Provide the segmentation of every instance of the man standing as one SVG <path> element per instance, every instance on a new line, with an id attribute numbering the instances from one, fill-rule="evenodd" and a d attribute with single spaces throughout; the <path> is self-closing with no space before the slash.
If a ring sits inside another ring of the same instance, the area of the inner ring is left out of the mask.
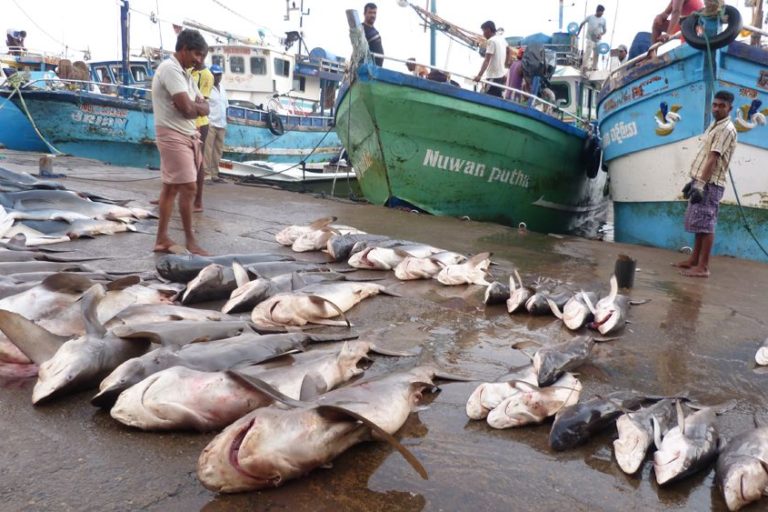
<path id="1" fill-rule="evenodd" d="M 6 44 L 9 50 L 9 54 L 20 54 L 27 49 L 24 46 L 24 42 L 27 35 L 26 31 L 22 30 L 8 29 L 6 33 L 7 35 Z"/>
<path id="2" fill-rule="evenodd" d="M 717 91 L 712 104 L 712 115 L 714 120 L 705 133 L 701 146 L 692 164 L 690 174 L 691 180 L 683 190 L 683 196 L 689 200 L 685 216 L 685 230 L 695 234 L 695 244 L 690 258 L 674 265 L 683 269 L 682 274 L 689 277 L 709 277 L 709 257 L 713 246 L 715 229 L 719 210 L 719 203 L 723 196 L 725 183 L 730 161 L 737 142 L 737 132 L 730 117 L 734 95 L 726 91 Z"/>
<path id="3" fill-rule="evenodd" d="M 364 7 L 364 17 L 363 28 L 370 52 L 383 55 L 384 53 L 381 37 L 377 29 L 373 26 L 376 20 L 377 14 L 377 6 L 373 3 L 367 3 Z M 374 59 L 377 66 L 383 66 L 383 57 L 377 57 Z"/>
<path id="4" fill-rule="evenodd" d="M 652 27 L 652 44 L 661 41 L 667 41 L 671 35 L 677 33 L 680 29 L 680 19 L 704 8 L 704 4 L 703 0 L 671 0 L 665 10 L 655 17 Z"/>
<path id="5" fill-rule="evenodd" d="M 209 68 L 215 82 L 208 101 L 210 110 L 209 117 L 209 129 L 204 148 L 204 158 L 206 171 L 210 176 L 212 182 L 218 183 L 225 182 L 224 178 L 219 177 L 219 163 L 223 152 L 227 123 L 227 115 L 228 101 L 226 97 L 226 92 L 221 82 L 223 70 L 219 65 L 214 64 Z"/>
<path id="6" fill-rule="evenodd" d="M 209 254 L 198 245 L 192 227 L 192 210 L 201 153 L 198 133 L 195 127 L 195 118 L 209 113 L 208 105 L 201 95 L 188 69 L 202 64 L 207 51 L 207 43 L 199 31 L 186 29 L 179 33 L 174 54 L 158 66 L 152 81 L 152 99 L 157 145 L 161 160 L 162 187 L 159 199 L 159 214 L 158 229 L 154 252 L 178 252 L 182 249 L 168 236 L 168 228 L 175 198 L 178 194 L 178 205 L 186 240 L 186 249 L 193 254 L 204 255 Z"/>
<path id="7" fill-rule="evenodd" d="M 485 72 L 488 80 L 501 85 L 505 85 L 507 72 L 505 66 L 508 45 L 506 40 L 497 32 L 494 21 L 486 21 L 480 26 L 487 41 L 485 52 L 485 57 L 481 68 L 474 81 L 479 82 Z M 487 94 L 498 97 L 502 97 L 503 89 L 496 86 L 491 86 L 486 90 Z"/>
<path id="8" fill-rule="evenodd" d="M 208 101 L 214 85 L 214 79 L 212 74 L 202 62 L 199 65 L 194 67 L 191 74 L 203 98 Z M 201 162 L 197 175 L 197 188 L 194 203 L 193 212 L 202 212 L 203 208 L 202 197 L 204 180 L 205 176 L 204 161 Z M 200 143 L 204 148 L 206 142 L 209 130 L 209 118 L 206 116 L 200 116 L 195 120 L 195 125 L 200 135 Z"/>
<path id="9" fill-rule="evenodd" d="M 578 34 L 586 23 L 587 27 L 587 34 L 583 68 L 585 70 L 596 70 L 598 61 L 598 45 L 602 37 L 607 31 L 606 21 L 603 17 L 605 9 L 603 5 L 598 5 L 595 14 L 587 17 L 579 26 Z"/>

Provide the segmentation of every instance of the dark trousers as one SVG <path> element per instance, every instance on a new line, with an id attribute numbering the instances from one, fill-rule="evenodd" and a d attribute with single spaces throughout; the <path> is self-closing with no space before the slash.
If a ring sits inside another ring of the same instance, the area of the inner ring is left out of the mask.
<path id="1" fill-rule="evenodd" d="M 502 97 L 504 89 L 495 86 L 491 86 L 487 89 L 486 93 L 492 96 Z M 495 78 L 489 79 L 489 81 L 501 85 L 506 85 L 506 77 Z"/>

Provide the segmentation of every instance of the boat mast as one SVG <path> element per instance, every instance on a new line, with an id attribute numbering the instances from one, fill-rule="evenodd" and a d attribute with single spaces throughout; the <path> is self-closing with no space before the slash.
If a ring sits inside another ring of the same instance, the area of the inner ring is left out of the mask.
<path id="1" fill-rule="evenodd" d="M 559 18 L 558 31 L 562 33 L 563 25 L 563 18 L 564 4 L 564 0 L 559 0 Z"/>
<path id="2" fill-rule="evenodd" d="M 435 67 L 436 63 L 436 29 L 433 23 L 430 27 L 430 65 Z M 437 9 L 436 4 L 436 0 L 431 0 L 430 11 L 432 15 L 435 15 Z"/>
<path id="3" fill-rule="evenodd" d="M 122 58 L 122 70 L 121 75 L 123 85 L 130 85 L 130 73 L 129 62 L 130 58 L 129 51 L 130 46 L 129 42 L 130 26 L 130 15 L 129 0 L 122 0 L 121 7 L 121 18 Z"/>
<path id="4" fill-rule="evenodd" d="M 752 25 L 762 30 L 764 17 L 763 12 L 763 0 L 758 0 L 753 7 L 753 18 Z M 751 36 L 750 42 L 752 46 L 760 47 L 761 41 L 761 34 L 757 32 L 753 32 Z"/>

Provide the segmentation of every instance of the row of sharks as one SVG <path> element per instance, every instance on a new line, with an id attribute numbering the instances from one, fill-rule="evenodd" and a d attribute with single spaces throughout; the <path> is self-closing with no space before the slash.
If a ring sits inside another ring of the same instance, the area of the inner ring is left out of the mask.
<path id="1" fill-rule="evenodd" d="M 444 285 L 477 285 L 485 287 L 487 304 L 517 302 L 539 312 L 542 303 L 573 331 L 590 324 L 604 336 L 618 331 L 626 322 L 629 299 L 619 293 L 613 280 L 609 294 L 599 300 L 596 292 L 575 291 L 562 303 L 560 282 L 524 286 L 516 272 L 506 293 L 491 277 L 489 252 L 469 257 L 423 244 L 368 234 L 326 218 L 307 225 L 288 226 L 276 234 L 276 242 L 300 252 L 324 250 L 328 263 L 307 263 L 280 252 L 217 256 L 168 255 L 158 259 L 155 274 L 121 276 L 93 270 L 72 255 L 24 245 L 21 238 L 5 245 L 0 256 L 15 251 L 24 262 L 51 265 L 34 277 L 14 278 L 14 286 L 24 282 L 24 289 L 8 288 L 0 299 L 0 370 L 37 377 L 31 401 L 41 404 L 81 389 L 97 389 L 90 401 L 124 425 L 145 430 L 192 430 L 217 433 L 197 460 L 197 475 L 203 486 L 216 492 L 231 493 L 274 487 L 326 465 L 344 451 L 363 441 L 387 441 L 425 479 L 426 468 L 395 436 L 425 393 L 434 391 L 439 380 L 456 379 L 434 366 L 417 363 L 411 368 L 374 377 L 363 376 L 374 356 L 418 358 L 416 352 L 397 352 L 357 338 L 353 330 L 322 334 L 307 328 L 311 325 L 352 327 L 346 315 L 359 302 L 379 294 L 396 295 L 382 278 L 356 277 L 355 269 L 391 271 L 397 280 L 433 279 Z M 624 391 L 580 401 L 583 386 L 574 371 L 589 359 L 595 343 L 610 340 L 582 334 L 565 343 L 539 347 L 530 356 L 532 363 L 494 382 L 480 384 L 467 401 L 466 412 L 471 419 L 484 419 L 496 429 L 542 422 L 554 415 L 549 444 L 557 452 L 583 444 L 592 434 L 616 425 L 620 437 L 614 444 L 617 462 L 626 473 L 636 472 L 655 442 L 654 468 L 658 483 L 672 482 L 705 467 L 717 456 L 717 477 L 731 511 L 759 498 L 768 485 L 768 430 L 759 427 L 722 444 L 714 418 L 729 406 L 701 407 L 682 397 L 648 397 Z M 213 300 L 224 304 L 214 309 L 200 308 Z M 515 348 L 526 351 L 531 346 L 518 343 Z"/>

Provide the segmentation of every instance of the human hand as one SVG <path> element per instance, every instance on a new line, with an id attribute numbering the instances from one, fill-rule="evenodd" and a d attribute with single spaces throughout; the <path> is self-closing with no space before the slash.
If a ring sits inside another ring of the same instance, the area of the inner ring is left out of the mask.
<path id="1" fill-rule="evenodd" d="M 670 39 L 670 35 L 665 32 L 659 36 L 659 40 L 663 43 L 665 43 L 669 41 Z"/>
<path id="2" fill-rule="evenodd" d="M 195 103 L 200 104 L 204 103 L 207 101 L 201 96 L 196 96 L 195 101 Z"/>
<path id="3" fill-rule="evenodd" d="M 697 204 L 702 202 L 706 197 L 704 189 L 704 182 L 697 180 L 692 180 L 691 185 L 689 192 L 689 200 L 691 204 Z"/>
<path id="4" fill-rule="evenodd" d="M 477 75 L 473 80 L 473 81 L 478 82 L 482 79 L 481 75 Z"/>

